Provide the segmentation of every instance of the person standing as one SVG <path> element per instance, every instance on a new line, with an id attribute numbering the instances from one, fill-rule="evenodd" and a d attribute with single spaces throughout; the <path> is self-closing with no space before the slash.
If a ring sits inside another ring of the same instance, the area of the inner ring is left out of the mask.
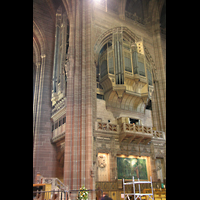
<path id="1" fill-rule="evenodd" d="M 114 200 L 112 198 L 108 197 L 108 196 L 107 192 L 103 192 L 103 198 L 102 196 L 101 200 Z"/>

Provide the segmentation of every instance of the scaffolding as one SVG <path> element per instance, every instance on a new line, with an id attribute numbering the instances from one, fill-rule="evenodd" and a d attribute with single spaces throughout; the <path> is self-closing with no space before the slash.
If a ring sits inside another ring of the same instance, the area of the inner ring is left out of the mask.
<path id="1" fill-rule="evenodd" d="M 148 197 L 147 200 L 149 200 L 150 197 L 150 199 L 154 200 L 153 189 L 152 179 L 150 175 L 150 181 L 140 181 L 138 177 L 138 181 L 135 181 L 134 179 L 134 175 L 132 181 L 133 182 L 127 182 L 126 184 L 123 178 L 123 186 L 124 196 L 124 200 L 125 200 L 125 199 L 127 195 L 127 199 L 130 200 L 130 197 L 128 196 L 134 196 L 134 199 L 132 200 L 137 200 L 139 198 L 141 200 L 141 196 L 145 196 Z M 153 192 L 149 193 L 141 193 L 140 186 L 140 184 L 146 184 L 146 183 L 150 183 L 151 185 L 151 191 Z M 133 193 L 125 193 L 125 185 L 132 185 L 133 183 Z M 135 184 L 139 184 L 138 187 L 139 185 L 139 193 L 135 193 Z"/>

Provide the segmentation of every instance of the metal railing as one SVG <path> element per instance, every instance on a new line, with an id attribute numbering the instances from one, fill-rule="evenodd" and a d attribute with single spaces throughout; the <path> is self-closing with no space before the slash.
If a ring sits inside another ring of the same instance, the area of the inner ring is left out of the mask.
<path id="1" fill-rule="evenodd" d="M 33 191 L 33 200 L 67 200 L 69 199 L 68 195 L 69 196 L 67 191 L 66 190 L 62 191 L 59 191 L 53 190 L 51 191 Z"/>
<path id="2" fill-rule="evenodd" d="M 58 178 L 44 177 L 42 179 L 42 183 L 47 184 L 51 184 L 52 186 L 52 191 L 59 189 L 60 190 L 65 191 L 69 190 L 66 188 L 68 187 L 64 185 Z"/>
<path id="3" fill-rule="evenodd" d="M 78 195 L 78 192 L 80 191 L 95 192 L 100 191 L 102 197 L 103 193 L 103 190 L 99 189 L 95 189 L 95 190 L 88 189 L 88 190 L 68 190 L 70 191 L 64 190 L 60 190 L 44 191 L 33 191 L 33 200 L 71 200 L 70 195 L 75 193 L 75 195 Z"/>

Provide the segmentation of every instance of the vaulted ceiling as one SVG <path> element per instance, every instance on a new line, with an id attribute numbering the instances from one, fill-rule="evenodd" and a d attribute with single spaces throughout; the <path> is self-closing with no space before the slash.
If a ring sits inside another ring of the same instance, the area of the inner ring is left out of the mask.
<path id="1" fill-rule="evenodd" d="M 165 0 L 162 8 L 160 19 L 160 24 L 161 28 L 166 29 L 166 0 Z"/>
<path id="2" fill-rule="evenodd" d="M 125 10 L 131 13 L 136 15 L 142 19 L 146 18 L 144 17 L 149 17 L 153 14 L 154 10 L 155 9 L 151 9 L 156 6 L 158 7 L 158 11 L 160 15 L 160 24 L 161 28 L 165 29 L 166 27 L 166 0 L 126 0 L 126 3 Z"/>
<path id="3" fill-rule="evenodd" d="M 154 7 L 158 7 L 158 10 L 160 18 L 160 25 L 162 29 L 166 29 L 166 0 L 107 0 L 107 5 L 108 11 L 111 10 L 118 14 L 119 14 L 120 7 L 123 5 L 122 2 L 126 3 L 124 7 L 125 11 L 129 12 L 135 15 L 136 15 L 143 20 L 150 17 L 150 19 L 155 11 Z M 61 5 L 65 4 L 66 1 L 69 8 L 73 0 L 46 0 L 51 10 L 55 13 L 60 4 Z M 100 1 L 105 1 L 103 0 L 97 0 Z"/>
<path id="4" fill-rule="evenodd" d="M 126 5 L 125 10 L 133 14 L 137 13 L 136 14 L 137 16 L 143 19 L 144 18 L 143 9 L 143 5 L 142 0 L 126 0 Z"/>

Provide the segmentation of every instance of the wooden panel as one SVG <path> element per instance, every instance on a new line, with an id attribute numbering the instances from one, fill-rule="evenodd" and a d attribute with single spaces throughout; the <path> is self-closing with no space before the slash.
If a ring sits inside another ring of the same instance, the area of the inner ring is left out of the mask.
<path id="1" fill-rule="evenodd" d="M 116 200 L 116 196 L 117 192 L 115 192 L 111 191 L 110 193 L 109 191 L 109 197 L 110 197 L 114 200 Z"/>

